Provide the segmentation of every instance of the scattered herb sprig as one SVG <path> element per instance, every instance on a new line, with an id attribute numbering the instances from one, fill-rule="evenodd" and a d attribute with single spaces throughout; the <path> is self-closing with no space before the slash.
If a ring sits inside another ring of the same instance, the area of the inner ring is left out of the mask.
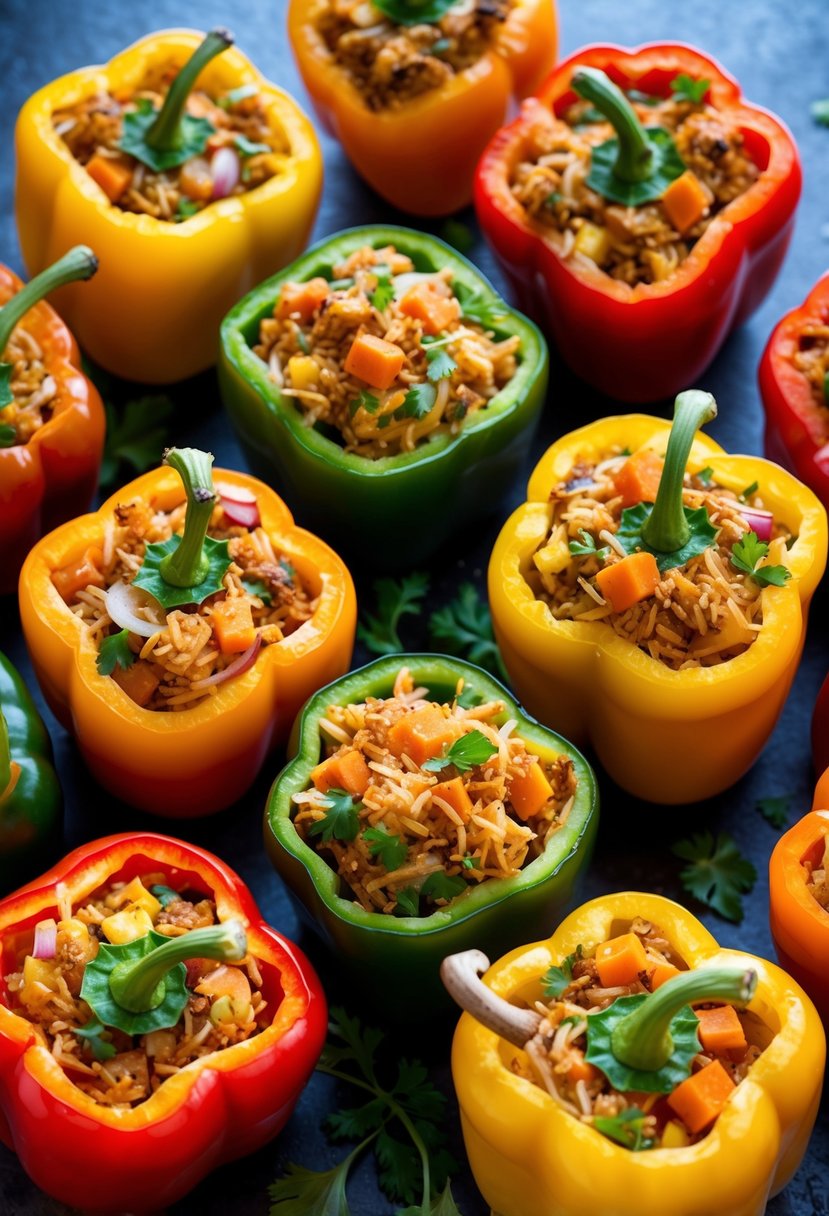
<path id="1" fill-rule="evenodd" d="M 386 578 L 376 580 L 374 587 L 376 594 L 376 615 L 366 614 L 363 621 L 358 625 L 358 637 L 370 652 L 377 655 L 386 655 L 399 653 L 405 649 L 397 631 L 401 618 L 406 615 L 420 615 L 423 601 L 429 589 L 430 580 L 428 575 L 422 572 L 415 572 L 400 579 Z"/>
<path id="2" fill-rule="evenodd" d="M 508 683 L 509 679 L 494 636 L 489 606 L 471 582 L 464 582 L 460 586 L 456 595 L 449 603 L 431 614 L 429 626 L 432 643 L 445 652 L 468 660 L 487 670 L 503 682 Z"/>
<path id="3" fill-rule="evenodd" d="M 739 924 L 744 915 L 742 896 L 752 890 L 757 878 L 757 872 L 753 864 L 742 855 L 735 840 L 726 833 L 719 833 L 715 840 L 711 832 L 706 831 L 676 843 L 673 847 L 673 853 L 689 863 L 680 873 L 680 880 L 685 890 L 725 919 Z"/>
<path id="4" fill-rule="evenodd" d="M 100 478 L 100 487 L 107 487 L 121 481 L 125 466 L 135 474 L 141 474 L 158 463 L 159 455 L 169 444 L 169 424 L 174 408 L 172 400 L 165 394 L 153 394 L 129 401 L 119 410 L 107 400 L 105 404 L 106 420 L 106 439 Z"/>
<path id="5" fill-rule="evenodd" d="M 443 749 L 440 755 L 424 762 L 422 768 L 427 771 L 438 772 L 451 765 L 455 767 L 459 773 L 464 773 L 475 767 L 486 763 L 499 750 L 479 729 L 474 729 L 458 739 L 450 746 Z"/>
<path id="6" fill-rule="evenodd" d="M 792 795 L 777 795 L 757 800 L 756 807 L 759 812 L 771 826 L 779 830 L 785 827 L 788 821 Z"/>

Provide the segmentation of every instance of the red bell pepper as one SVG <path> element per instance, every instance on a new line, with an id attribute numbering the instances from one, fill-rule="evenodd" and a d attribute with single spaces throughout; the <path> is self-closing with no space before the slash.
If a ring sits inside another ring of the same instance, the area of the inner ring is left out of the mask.
<path id="1" fill-rule="evenodd" d="M 788 247 L 801 188 L 801 169 L 796 147 L 784 124 L 767 112 L 743 101 L 738 84 L 713 59 L 684 44 L 653 44 L 630 50 L 611 45 L 594 45 L 577 52 L 555 70 L 535 97 L 524 102 L 519 117 L 495 134 L 478 165 L 474 199 L 481 228 L 516 293 L 521 308 L 545 324 L 566 361 L 579 376 L 618 400 L 644 402 L 671 396 L 698 380 L 732 329 L 742 323 L 760 305 L 774 281 Z M 672 80 L 681 74 L 709 81 L 708 101 L 739 123 L 747 151 L 762 171 L 757 181 L 712 222 L 675 273 L 661 282 L 631 287 L 600 270 L 561 259 L 510 191 L 510 180 L 534 124 L 549 121 L 550 110 L 560 116 L 577 98 L 570 81 L 576 67 L 600 68 L 619 86 L 668 97 Z"/>
<path id="2" fill-rule="evenodd" d="M 105 884 L 162 868 L 173 888 L 195 890 L 215 900 L 219 920 L 240 919 L 246 930 L 247 948 L 258 961 L 271 1022 L 260 1034 L 199 1059 L 165 1080 L 144 1102 L 133 1108 L 104 1106 L 77 1088 L 36 1035 L 30 1022 L 12 1011 L 6 981 L 0 977 L 0 1138 L 15 1151 L 34 1182 L 59 1202 L 91 1212 L 155 1212 L 177 1201 L 215 1167 L 258 1149 L 282 1129 L 315 1065 L 326 1037 L 327 1007 L 319 982 L 303 953 L 264 922 L 249 890 L 229 867 L 207 851 L 163 835 L 148 833 L 115 835 L 91 842 L 72 852 L 52 870 L 0 902 L 0 936 L 4 976 L 17 969 L 21 950 L 30 950 L 34 923 L 57 915 L 57 886 L 61 883 L 75 904 Z"/>

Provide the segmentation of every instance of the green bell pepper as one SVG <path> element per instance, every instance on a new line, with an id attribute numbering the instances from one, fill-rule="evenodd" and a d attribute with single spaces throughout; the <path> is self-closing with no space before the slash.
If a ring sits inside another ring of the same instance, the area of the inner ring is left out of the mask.
<path id="1" fill-rule="evenodd" d="M 436 237 L 395 226 L 355 228 L 320 242 L 292 264 L 254 289 L 229 312 L 222 324 L 218 371 L 222 397 L 252 471 L 277 487 L 302 520 L 337 547 L 360 556 L 373 567 L 387 569 L 424 560 L 468 520 L 498 507 L 500 499 L 511 489 L 527 451 L 545 398 L 548 375 L 548 352 L 544 338 L 533 323 L 507 306 L 473 265 Z M 252 352 L 262 319 L 272 316 L 283 283 L 320 277 L 333 280 L 332 268 L 366 243 L 378 248 L 390 244 L 411 258 L 417 271 L 429 272 L 448 267 L 467 304 L 474 294 L 477 312 L 483 305 L 488 326 L 500 337 L 520 335 L 519 365 L 514 378 L 486 407 L 469 416 L 458 435 L 438 434 L 409 452 L 374 460 L 344 451 L 332 428 L 306 426 L 302 412 L 271 380 L 267 365 Z"/>
<path id="2" fill-rule="evenodd" d="M 49 862 L 61 845 L 62 795 L 52 760 L 51 746 L 45 726 L 20 676 L 8 660 L 0 653 L 0 895 L 11 891 Z"/>
<path id="3" fill-rule="evenodd" d="M 265 844 L 275 869 L 297 901 L 300 914 L 325 941 L 362 991 L 382 1002 L 384 1015 L 410 1016 L 415 1005 L 419 1016 L 448 1010 L 450 1004 L 439 978 L 439 966 L 445 955 L 478 946 L 494 956 L 553 929 L 573 897 L 576 880 L 589 863 L 598 823 L 598 790 L 594 773 L 582 755 L 564 739 L 526 715 L 502 685 L 478 667 L 457 659 L 427 654 L 404 654 L 381 658 L 335 681 L 309 699 L 296 721 L 289 751 L 295 755 L 272 785 L 265 814 Z M 367 696 L 390 697 L 400 667 L 409 667 L 416 685 L 424 685 L 437 702 L 451 701 L 461 675 L 467 688 L 487 699 L 501 699 L 506 705 L 502 720 L 517 719 L 517 732 L 541 756 L 565 755 L 573 761 L 578 781 L 574 802 L 564 825 L 550 837 L 544 852 L 513 878 L 484 880 L 429 915 L 408 918 L 366 910 L 347 895 L 348 890 L 325 858 L 304 842 L 292 824 L 292 795 L 311 787 L 311 770 L 321 761 L 322 747 L 319 723 L 330 704 L 361 703 Z"/>

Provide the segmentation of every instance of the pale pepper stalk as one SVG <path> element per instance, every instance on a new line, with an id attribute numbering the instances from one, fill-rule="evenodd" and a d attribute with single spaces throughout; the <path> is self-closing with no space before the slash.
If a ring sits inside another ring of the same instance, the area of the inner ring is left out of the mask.
<path id="1" fill-rule="evenodd" d="M 651 549 L 659 553 L 672 553 L 683 548 L 691 534 L 691 529 L 684 512 L 682 498 L 685 471 L 696 432 L 707 422 L 717 416 L 716 401 L 710 393 L 697 390 L 689 390 L 679 394 L 675 402 L 674 417 L 666 451 L 664 465 L 654 506 L 646 523 L 642 529 L 642 538 Z"/>
<path id="2" fill-rule="evenodd" d="M 186 960 L 206 958 L 225 963 L 239 963 L 247 954 L 247 942 L 245 930 L 240 919 L 232 919 L 219 924 L 190 931 L 165 943 L 138 960 L 121 962 L 115 966 L 109 978 L 111 996 L 121 1008 L 133 1013 L 143 1013 L 157 1008 L 165 999 L 165 978 L 172 969 Z"/>
<path id="3" fill-rule="evenodd" d="M 145 143 L 157 152 L 172 152 L 180 148 L 184 140 L 181 120 L 188 97 L 199 75 L 206 64 L 233 44 L 234 36 L 226 29 L 219 27 L 210 31 L 182 68 L 170 86 L 158 115 L 146 134 Z"/>
<path id="4" fill-rule="evenodd" d="M 171 448 L 164 453 L 163 462 L 177 471 L 181 476 L 187 498 L 187 505 L 183 532 L 180 542 L 174 551 L 162 559 L 159 569 L 162 578 L 170 585 L 183 588 L 196 587 L 206 578 L 210 562 L 204 551 L 204 543 L 214 506 L 217 500 L 212 478 L 213 454 L 190 448 L 181 449 Z"/>
<path id="5" fill-rule="evenodd" d="M 6 348 L 15 327 L 26 313 L 52 291 L 72 282 L 91 278 L 98 269 L 98 258 L 88 246 L 78 245 L 72 248 L 57 261 L 30 280 L 0 308 L 0 355 Z"/>
<path id="6" fill-rule="evenodd" d="M 618 152 L 613 169 L 614 175 L 623 181 L 632 183 L 644 181 L 652 174 L 654 151 L 630 102 L 619 87 L 602 70 L 583 65 L 574 71 L 571 81 L 572 89 L 581 97 L 591 102 L 612 125 L 618 140 Z"/>

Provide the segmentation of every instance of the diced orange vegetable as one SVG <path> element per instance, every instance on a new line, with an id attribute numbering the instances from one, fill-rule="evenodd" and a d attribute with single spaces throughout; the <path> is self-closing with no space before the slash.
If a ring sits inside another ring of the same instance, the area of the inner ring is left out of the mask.
<path id="1" fill-rule="evenodd" d="M 724 1055 L 730 1052 L 742 1052 L 748 1047 L 744 1030 L 734 1006 L 726 1005 L 710 1009 L 699 1009 L 695 1011 L 699 1021 L 699 1036 L 704 1051 L 719 1055 Z"/>
<path id="2" fill-rule="evenodd" d="M 182 193 L 192 200 L 208 202 L 213 196 L 214 182 L 207 159 L 203 157 L 193 157 L 182 165 L 179 175 L 179 187 Z"/>
<path id="3" fill-rule="evenodd" d="M 705 214 L 709 205 L 708 197 L 702 183 L 691 170 L 687 170 L 670 184 L 662 197 L 662 205 L 671 224 L 681 234 L 693 227 Z"/>
<path id="4" fill-rule="evenodd" d="M 664 465 L 662 458 L 651 449 L 641 449 L 629 458 L 612 477 L 616 492 L 622 496 L 622 508 L 628 508 L 643 502 L 654 502 L 656 497 Z"/>
<path id="5" fill-rule="evenodd" d="M 587 1084 L 597 1078 L 599 1074 L 597 1069 L 591 1064 L 587 1062 L 582 1054 L 573 1052 L 569 1060 L 569 1065 L 567 1071 L 567 1076 L 570 1083 L 574 1085 L 583 1080 Z"/>
<path id="6" fill-rule="evenodd" d="M 397 345 L 370 334 L 361 334 L 354 339 L 344 363 L 345 372 L 380 390 L 389 389 L 401 370 L 405 359 L 404 351 Z"/>
<path id="7" fill-rule="evenodd" d="M 534 760 L 526 774 L 513 776 L 508 787 L 508 797 L 513 808 L 522 820 L 526 821 L 540 811 L 553 793 L 552 787 L 539 763 Z"/>
<path id="8" fill-rule="evenodd" d="M 311 778 L 316 789 L 324 793 L 331 789 L 342 789 L 357 797 L 362 797 L 370 782 L 371 773 L 363 756 L 358 750 L 353 750 L 330 757 L 312 769 Z"/>
<path id="9" fill-rule="evenodd" d="M 656 560 L 652 554 L 646 551 L 642 551 L 630 555 L 617 562 L 598 571 L 595 579 L 601 593 L 610 604 L 615 612 L 624 612 L 635 604 L 653 594 L 660 581 L 660 576 Z"/>
<path id="10" fill-rule="evenodd" d="M 82 557 L 52 572 L 52 582 L 66 603 L 70 603 L 77 593 L 90 585 L 101 587 L 105 587 L 105 580 L 100 568 L 103 561 L 103 553 L 99 547 L 93 546 L 86 549 Z"/>
<path id="11" fill-rule="evenodd" d="M 111 202 L 115 203 L 120 199 L 130 184 L 133 174 L 133 168 L 125 162 L 112 158 L 95 154 L 85 166 L 88 174 L 99 186 Z"/>
<path id="12" fill-rule="evenodd" d="M 256 631 L 253 621 L 250 601 L 242 595 L 227 598 L 214 604 L 210 618 L 214 635 L 223 654 L 233 654 L 245 652 L 256 641 Z"/>
<path id="13" fill-rule="evenodd" d="M 711 1125 L 721 1112 L 735 1085 L 722 1064 L 717 1060 L 694 1073 L 681 1083 L 668 1097 L 668 1103 L 682 1121 L 693 1136 Z"/>
<path id="14" fill-rule="evenodd" d="M 647 969 L 650 980 L 650 985 L 651 991 L 655 991 L 668 980 L 679 974 L 679 969 L 669 962 L 658 961 L 648 958 Z"/>
<path id="15" fill-rule="evenodd" d="M 112 677 L 122 690 L 138 705 L 142 707 L 147 705 L 158 687 L 161 679 L 156 674 L 151 664 L 143 660 L 139 660 L 126 669 L 116 666 L 112 673 Z"/>
<path id="16" fill-rule="evenodd" d="M 604 987 L 613 987 L 633 983 L 641 972 L 647 969 L 648 960 L 641 940 L 636 934 L 626 933 L 599 945 L 594 956 L 600 980 Z"/>
<path id="17" fill-rule="evenodd" d="M 305 283 L 285 283 L 282 287 L 276 309 L 276 317 L 281 320 L 293 315 L 298 315 L 303 323 L 307 323 L 330 293 L 330 285 L 323 277 L 316 277 Z"/>
<path id="18" fill-rule="evenodd" d="M 435 335 L 449 328 L 460 316 L 460 305 L 456 298 L 439 287 L 435 282 L 426 280 L 415 284 L 401 296 L 398 302 L 398 308 L 401 313 L 421 322 L 424 332 L 430 335 Z"/>
<path id="19" fill-rule="evenodd" d="M 222 965 L 209 972 L 205 976 L 196 986 L 195 991 L 201 995 L 214 996 L 229 996 L 231 1000 L 240 1004 L 250 1003 L 252 994 L 250 984 L 246 974 L 238 967 Z"/>
<path id="20" fill-rule="evenodd" d="M 427 760 L 438 756 L 445 746 L 451 745 L 457 736 L 457 730 L 444 716 L 437 706 L 429 704 L 404 715 L 389 729 L 387 739 L 390 750 L 399 757 L 405 753 L 416 765 L 421 765 Z"/>
<path id="21" fill-rule="evenodd" d="M 460 816 L 464 823 L 469 822 L 473 809 L 473 804 L 465 788 L 461 777 L 457 777 L 448 781 L 439 783 L 432 787 L 432 793 L 434 797 L 438 797 L 450 805 L 455 812 Z"/>

